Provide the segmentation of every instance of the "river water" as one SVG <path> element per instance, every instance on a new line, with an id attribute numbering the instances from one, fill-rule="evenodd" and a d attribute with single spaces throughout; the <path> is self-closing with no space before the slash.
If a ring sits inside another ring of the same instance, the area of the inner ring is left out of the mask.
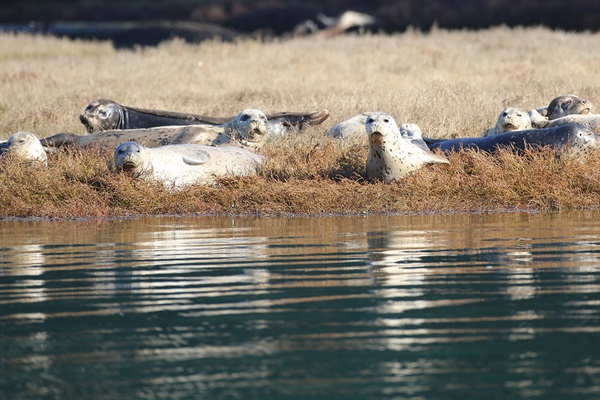
<path id="1" fill-rule="evenodd" d="M 202 217 L 162 217 L 109 221 L 0 221 L 0 399 L 544 399 L 600 399 L 600 211 L 569 212 L 298 218 Z"/>

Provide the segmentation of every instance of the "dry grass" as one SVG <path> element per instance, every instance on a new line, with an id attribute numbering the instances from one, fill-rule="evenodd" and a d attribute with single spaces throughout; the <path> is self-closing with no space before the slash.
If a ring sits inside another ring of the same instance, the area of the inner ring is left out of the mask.
<path id="1" fill-rule="evenodd" d="M 583 164 L 557 160 L 549 153 L 532 153 L 520 158 L 506 152 L 494 158 L 470 151 L 453 156 L 451 165 L 426 168 L 396 184 L 370 183 L 363 179 L 367 148 L 357 143 L 342 144 L 324 137 L 329 127 L 360 112 L 380 110 L 393 114 L 398 122 L 417 123 L 427 136 L 474 136 L 493 125 L 500 110 L 506 106 L 531 108 L 543 105 L 559 94 L 574 93 L 600 105 L 600 34 L 555 32 L 544 29 L 496 29 L 478 32 L 437 30 L 427 35 L 412 31 L 396 36 L 345 36 L 327 40 L 297 39 L 290 41 L 186 44 L 176 40 L 154 48 L 118 52 L 105 43 L 89 43 L 23 35 L 0 34 L 0 140 L 19 130 L 33 131 L 41 138 L 59 132 L 85 133 L 77 116 L 92 99 L 102 97 L 145 108 L 158 108 L 212 115 L 233 115 L 248 107 L 269 111 L 330 109 L 331 117 L 321 126 L 313 127 L 294 138 L 269 144 L 262 152 L 270 158 L 261 177 L 222 180 L 220 188 L 193 187 L 175 194 L 109 171 L 110 154 L 75 152 L 50 154 L 48 170 L 35 170 L 4 160 L 0 162 L 0 216 L 95 217 L 166 213 L 224 213 L 247 214 L 466 211 L 522 208 L 548 210 L 578 207 L 592 207 L 600 205 L 600 157 Z"/>

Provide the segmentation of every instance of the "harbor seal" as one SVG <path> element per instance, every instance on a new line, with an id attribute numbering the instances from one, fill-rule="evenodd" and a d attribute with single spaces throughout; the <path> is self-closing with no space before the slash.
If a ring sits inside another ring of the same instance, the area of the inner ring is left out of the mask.
<path id="1" fill-rule="evenodd" d="M 513 107 L 506 107 L 499 115 L 495 126 L 485 131 L 482 136 L 484 137 L 500 133 L 530 129 L 533 129 L 530 116 L 527 111 Z"/>
<path id="2" fill-rule="evenodd" d="M 221 125 L 200 125 L 170 126 L 139 129 L 110 130 L 87 135 L 79 135 L 63 133 L 52 136 L 41 141 L 44 146 L 52 147 L 71 146 L 79 148 L 96 147 L 114 147 L 123 142 L 137 142 L 147 147 L 156 147 L 169 144 L 197 144 L 214 145 L 232 144 L 257 150 L 263 145 L 267 137 L 266 130 L 267 118 L 262 111 L 254 109 L 245 109 L 228 123 Z"/>
<path id="3" fill-rule="evenodd" d="M 209 125 L 222 125 L 236 117 L 216 117 L 161 110 L 144 109 L 121 105 L 112 100 L 104 99 L 97 99 L 89 104 L 80 115 L 80 120 L 85 127 L 88 133 L 119 129 L 132 129 L 149 128 L 161 126 L 190 125 L 204 124 Z M 284 136 L 295 129 L 299 130 L 309 125 L 318 125 L 329 117 L 329 110 L 321 110 L 307 113 L 295 112 L 282 112 L 267 115 L 268 123 L 267 131 L 270 136 Z"/>
<path id="4" fill-rule="evenodd" d="M 539 148 L 548 146 L 556 149 L 558 155 L 570 155 L 584 162 L 588 155 L 600 149 L 600 139 L 597 134 L 588 128 L 578 124 L 568 124 L 551 128 L 526 130 L 522 131 L 506 132 L 485 137 L 478 137 L 450 139 L 439 139 L 423 138 L 431 150 L 439 149 L 447 154 L 464 149 L 476 149 L 493 154 L 501 148 L 508 148 L 513 150 L 517 153 L 522 153 L 526 147 Z"/>
<path id="5" fill-rule="evenodd" d="M 366 132 L 369 137 L 369 150 L 366 174 L 368 179 L 377 179 L 389 182 L 403 177 L 427 164 L 436 163 L 448 164 L 450 162 L 443 156 L 434 154 L 417 146 L 401 136 L 398 126 L 391 115 L 381 112 L 368 115 L 366 123 Z"/>
<path id="6" fill-rule="evenodd" d="M 587 127 L 591 129 L 596 133 L 600 133 L 600 114 L 576 114 L 568 115 L 550 120 L 543 117 L 537 110 L 533 109 L 528 112 L 534 125 L 538 127 L 550 128 L 562 125 L 576 123 Z"/>
<path id="7" fill-rule="evenodd" d="M 118 145 L 114 152 L 114 166 L 116 171 L 123 171 L 135 178 L 159 182 L 169 189 L 179 189 L 193 184 L 212 185 L 216 183 L 216 178 L 224 176 L 246 176 L 256 174 L 261 169 L 262 157 L 245 149 L 235 146 L 223 146 L 219 147 L 191 144 L 167 145 L 155 148 L 148 148 L 136 142 L 125 142 Z"/>
<path id="8" fill-rule="evenodd" d="M 561 95 L 553 99 L 547 107 L 542 107 L 530 110 L 529 114 L 534 127 L 542 128 L 556 126 L 567 123 L 582 123 L 593 128 L 593 122 L 585 123 L 591 119 L 582 118 L 579 121 L 577 117 L 571 120 L 564 120 L 553 125 L 549 122 L 569 116 L 582 115 L 587 115 L 591 114 L 592 108 L 592 104 L 587 100 L 572 94 L 565 95 Z"/>
<path id="9" fill-rule="evenodd" d="M 24 131 L 20 131 L 13 134 L 0 148 L 0 155 L 8 154 L 12 157 L 31 165 L 40 165 L 47 166 L 47 155 L 39 139 L 32 133 Z"/>
<path id="10" fill-rule="evenodd" d="M 556 97 L 548 105 L 546 117 L 550 120 L 556 119 L 567 115 L 582 114 L 590 114 L 592 106 L 590 102 L 575 95 L 571 94 L 567 94 Z"/>

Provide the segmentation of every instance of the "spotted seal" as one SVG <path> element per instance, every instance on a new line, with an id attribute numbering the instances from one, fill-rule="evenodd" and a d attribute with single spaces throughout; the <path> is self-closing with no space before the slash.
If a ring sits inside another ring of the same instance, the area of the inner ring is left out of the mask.
<path id="1" fill-rule="evenodd" d="M 188 125 L 204 124 L 209 125 L 222 125 L 236 117 L 217 117 L 161 110 L 145 109 L 121 105 L 112 100 L 104 99 L 97 99 L 89 104 L 80 115 L 80 120 L 86 129 L 90 133 L 119 129 L 132 129 L 149 128 L 161 126 Z M 267 115 L 268 123 L 267 131 L 270 136 L 284 136 L 294 129 L 300 129 L 310 125 L 318 125 L 329 117 L 329 110 L 321 110 L 307 113 L 295 112 L 282 112 Z"/>
<path id="2" fill-rule="evenodd" d="M 366 174 L 368 179 L 377 179 L 385 181 L 390 181 L 401 178 L 427 164 L 438 163 L 448 164 L 450 162 L 443 156 L 434 154 L 424 149 L 402 137 L 399 129 L 393 117 L 385 112 L 377 112 L 368 116 L 366 122 L 366 132 L 369 138 L 369 149 Z"/>
<path id="3" fill-rule="evenodd" d="M 513 107 L 506 107 L 499 115 L 495 126 L 485 131 L 482 136 L 484 137 L 500 133 L 530 129 L 533 129 L 530 116 L 527 111 Z"/>
<path id="4" fill-rule="evenodd" d="M 135 141 L 147 147 L 156 147 L 169 144 L 197 144 L 214 145 L 233 144 L 257 150 L 263 145 L 267 137 L 266 129 L 267 118 L 262 111 L 254 109 L 245 109 L 233 119 L 225 124 L 221 125 L 200 125 L 170 126 L 138 129 L 110 130 L 87 135 L 78 135 L 66 133 L 58 134 L 42 140 L 42 145 L 51 147 L 70 146 L 79 148 L 96 147 L 113 147 L 123 142 Z"/>
<path id="5" fill-rule="evenodd" d="M 155 148 L 149 148 L 135 142 L 125 142 L 118 145 L 114 152 L 114 170 L 119 171 L 124 171 L 133 177 L 163 183 L 168 189 L 179 189 L 194 184 L 213 185 L 218 177 L 227 176 L 246 176 L 256 174 L 261 168 L 262 157 L 245 149 L 235 146 L 225 146 L 217 147 L 193 144 L 167 145 Z"/>
<path id="6" fill-rule="evenodd" d="M 578 124 L 568 124 L 551 128 L 506 132 L 485 137 L 472 137 L 452 139 L 434 139 L 423 137 L 429 148 L 433 150 L 438 149 L 447 154 L 464 149 L 476 149 L 493 154 L 501 148 L 511 149 L 518 153 L 522 153 L 526 147 L 539 148 L 548 146 L 556 149 L 558 155 L 567 154 L 584 161 L 588 155 L 600 149 L 600 139 L 597 134 L 588 128 Z"/>
<path id="7" fill-rule="evenodd" d="M 0 155 L 8 154 L 17 159 L 31 165 L 40 165 L 47 166 L 47 155 L 39 139 L 32 133 L 24 131 L 19 131 L 10 136 L 8 140 L 0 146 Z"/>

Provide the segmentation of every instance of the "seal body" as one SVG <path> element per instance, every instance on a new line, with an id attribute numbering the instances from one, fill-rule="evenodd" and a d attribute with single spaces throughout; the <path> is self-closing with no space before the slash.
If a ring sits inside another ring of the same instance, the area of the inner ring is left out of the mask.
<path id="1" fill-rule="evenodd" d="M 191 144 L 169 145 L 156 148 L 149 148 L 135 142 L 125 142 L 117 146 L 114 152 L 114 166 L 117 171 L 123 171 L 136 178 L 159 182 L 172 189 L 179 189 L 194 184 L 213 185 L 218 177 L 229 176 L 246 176 L 255 174 L 261 169 L 262 157 L 245 149 L 235 146 L 227 146 L 217 147 Z"/>
<path id="2" fill-rule="evenodd" d="M 513 107 L 506 107 L 499 115 L 495 126 L 485 131 L 482 136 L 487 136 L 505 132 L 533 129 L 530 116 L 525 110 Z"/>
<path id="3" fill-rule="evenodd" d="M 395 121 L 388 113 L 378 112 L 368 116 L 366 122 L 366 132 L 369 138 L 369 149 L 366 174 L 368 179 L 377 179 L 389 182 L 403 177 L 427 164 L 440 163 L 448 164 L 449 162 L 445 157 L 431 153 L 408 140 L 403 138 Z"/>
<path id="4" fill-rule="evenodd" d="M 261 148 L 267 138 L 267 118 L 262 111 L 254 109 L 245 109 L 233 119 L 224 125 L 203 125 L 169 126 L 139 129 L 118 129 L 105 131 L 87 135 L 77 135 L 65 133 L 52 136 L 42 140 L 42 145 L 51 147 L 70 146 L 79 148 L 98 147 L 114 147 L 123 142 L 135 141 L 147 147 L 156 147 L 169 144 L 190 144 L 219 145 L 228 144 L 237 145 L 255 150 Z"/>
<path id="5" fill-rule="evenodd" d="M 341 122 L 332 127 L 326 135 L 338 139 L 358 139 L 360 140 L 366 138 L 366 134 L 365 127 L 366 121 L 369 115 L 373 114 L 373 112 L 365 112 L 350 118 L 350 119 Z"/>
<path id="6" fill-rule="evenodd" d="M 31 165 L 40 165 L 47 166 L 47 155 L 39 139 L 32 133 L 24 131 L 13 133 L 5 143 L 0 146 L 0 155 L 8 154 L 17 159 Z"/>
<path id="7" fill-rule="evenodd" d="M 80 120 L 89 133 L 118 129 L 137 129 L 164 126 L 195 125 L 222 125 L 236 117 L 217 117 L 161 110 L 144 109 L 121 105 L 111 100 L 105 99 L 97 99 L 89 104 L 80 115 Z M 294 112 L 282 112 L 267 115 L 268 122 L 267 131 L 270 136 L 284 136 L 296 129 L 300 129 L 309 125 L 318 125 L 327 119 L 329 115 L 329 110 L 322 110 L 308 113 Z"/>
<path id="8" fill-rule="evenodd" d="M 551 147 L 557 150 L 558 154 L 568 154 L 583 161 L 587 156 L 600 148 L 600 140 L 597 134 L 588 128 L 578 124 L 568 124 L 551 128 L 541 129 L 535 129 L 502 133 L 485 137 L 462 138 L 452 139 L 437 139 L 423 138 L 431 150 L 438 149 L 447 154 L 464 149 L 476 149 L 493 154 L 501 148 L 509 148 L 520 154 L 527 147 L 538 148 Z"/>

